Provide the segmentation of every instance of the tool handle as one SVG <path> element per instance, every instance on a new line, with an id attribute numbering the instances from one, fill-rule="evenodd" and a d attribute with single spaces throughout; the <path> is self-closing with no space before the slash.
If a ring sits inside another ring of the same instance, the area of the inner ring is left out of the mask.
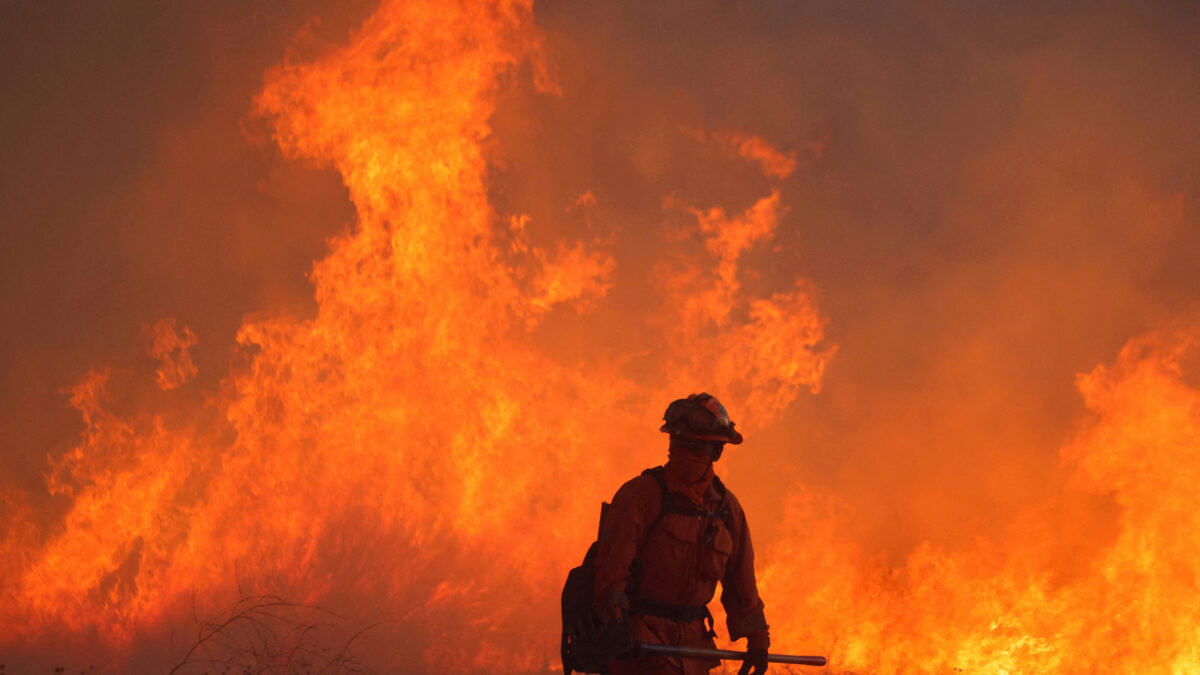
<path id="1" fill-rule="evenodd" d="M 747 657 L 747 653 L 739 651 L 703 648 L 638 643 L 638 651 L 643 654 L 684 658 L 734 660 L 742 661 Z M 768 653 L 767 660 L 772 663 L 779 663 L 796 665 L 825 666 L 827 662 L 826 658 L 822 656 L 808 656 Z"/>

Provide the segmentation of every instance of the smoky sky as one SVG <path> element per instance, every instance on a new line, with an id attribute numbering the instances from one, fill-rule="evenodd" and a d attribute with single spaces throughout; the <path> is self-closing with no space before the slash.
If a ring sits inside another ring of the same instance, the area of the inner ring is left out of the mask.
<path id="1" fill-rule="evenodd" d="M 1074 376 L 1112 358 L 1128 338 L 1194 319 L 1200 256 L 1194 203 L 1200 183 L 1194 126 L 1200 107 L 1200 83 L 1192 46 L 1198 25 L 1195 7 L 1159 5 L 1137 9 L 1057 4 L 970 3 L 543 3 L 538 14 L 566 97 L 543 105 L 497 113 L 498 134 L 524 128 L 535 154 L 513 153 L 497 181 L 520 198 L 592 190 L 598 198 L 598 219 L 618 225 L 624 246 L 638 247 L 638 233 L 664 219 L 663 194 L 700 207 L 745 208 L 770 188 L 751 165 L 709 163 L 686 129 L 737 129 L 757 134 L 800 157 L 799 170 L 780 185 L 788 212 L 774 240 L 780 250 L 755 254 L 756 284 L 774 290 L 798 275 L 813 281 L 831 342 L 840 348 L 819 395 L 802 397 L 757 446 L 729 454 L 731 472 L 752 486 L 749 509 L 770 513 L 788 480 L 830 487 L 856 506 L 864 540 L 899 553 L 921 539 L 951 545 L 1004 523 L 1020 505 L 1049 499 L 1069 477 L 1057 453 L 1085 414 Z M 1078 511 L 1108 513 L 1102 497 Z M 554 221 L 556 205 L 548 205 L 533 221 Z M 558 168 L 550 178 L 532 169 L 536 164 Z M 622 256 L 657 255 L 644 249 L 623 251 Z"/>
<path id="2" fill-rule="evenodd" d="M 619 266 L 608 302 L 586 318 L 561 317 L 543 329 L 566 357 L 589 342 L 570 336 L 601 329 L 630 349 L 649 327 L 624 325 L 622 308 L 639 301 L 640 275 L 659 256 L 652 233 L 679 216 L 666 202 L 741 211 L 777 187 L 788 210 L 771 244 L 747 255 L 756 274 L 745 283 L 769 291 L 808 278 L 838 353 L 818 394 L 803 394 L 779 422 L 727 458 L 750 512 L 772 512 L 794 481 L 831 489 L 862 513 L 860 535 L 883 550 L 902 551 L 922 539 L 950 543 L 1004 521 L 1021 503 L 1045 499 L 1067 477 L 1056 452 L 1085 413 L 1073 378 L 1112 357 L 1132 336 L 1194 320 L 1200 280 L 1200 231 L 1195 204 L 1200 192 L 1200 74 L 1200 11 L 1194 3 L 1150 3 L 1137 7 L 1095 3 L 563 2 L 534 5 L 560 95 L 536 91 L 525 75 L 504 84 L 494 119 L 492 200 L 498 214 L 527 213 L 535 237 L 570 230 L 612 240 Z M 196 333 L 197 392 L 217 384 L 229 359 L 233 334 L 246 315 L 314 312 L 309 271 L 333 236 L 353 225 L 354 211 L 335 171 L 282 158 L 250 110 L 266 69 L 292 54 L 298 59 L 341 41 L 370 12 L 371 3 L 259 2 L 245 3 L 15 2 L 0 8 L 0 211 L 3 215 L 0 394 L 5 480 L 44 500 L 44 457 L 70 448 L 81 427 L 61 392 L 90 368 L 152 369 L 139 342 L 142 326 L 172 315 Z M 697 139 L 698 130 L 748 132 L 800 157 L 796 172 L 781 182 Z M 587 222 L 565 213 L 580 194 L 591 191 L 597 203 Z"/>
<path id="3" fill-rule="evenodd" d="M 93 367 L 137 368 L 144 365 L 138 342 L 142 326 L 173 315 L 203 334 L 195 351 L 204 379 L 215 382 L 227 357 L 232 334 L 244 315 L 258 311 L 305 313 L 313 303 L 305 274 L 325 249 L 324 239 L 351 223 L 352 213 L 336 175 L 281 162 L 253 125 L 248 109 L 266 68 L 278 61 L 305 25 L 313 36 L 341 39 L 366 9 L 351 3 L 331 18 L 313 3 L 153 3 L 18 2 L 5 4 L 0 75 L 4 93 L 0 129 L 4 151 L 0 198 L 4 220 L 2 334 L 0 346 L 5 472 L 27 486 L 39 484 L 46 454 L 69 448 L 80 427 L 78 417 L 65 407 L 61 390 Z"/>

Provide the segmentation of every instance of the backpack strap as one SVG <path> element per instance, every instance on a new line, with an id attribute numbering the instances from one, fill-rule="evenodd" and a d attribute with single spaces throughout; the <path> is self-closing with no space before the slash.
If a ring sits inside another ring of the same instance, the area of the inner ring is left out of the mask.
<path id="1" fill-rule="evenodd" d="M 641 475 L 651 475 L 659 485 L 661 495 L 659 512 L 656 517 L 643 533 L 642 540 L 632 564 L 631 585 L 628 590 L 635 607 L 635 612 L 642 613 L 678 621 L 705 620 L 707 634 L 713 638 L 717 636 L 712 615 L 706 607 L 677 606 L 646 601 L 638 597 L 638 591 L 641 581 L 640 555 L 648 540 L 650 533 L 660 524 L 667 513 L 674 513 L 723 520 L 728 528 L 732 529 L 732 514 L 728 504 L 728 491 L 718 477 L 713 476 L 713 487 L 721 498 L 716 509 L 712 511 L 698 507 L 679 506 L 666 485 L 664 466 L 659 466 L 644 470 Z"/>
<path id="2" fill-rule="evenodd" d="M 649 534 L 660 524 L 664 516 L 668 512 L 669 504 L 673 503 L 664 477 L 665 471 L 664 467 L 659 466 L 644 470 L 641 475 L 651 475 L 659 485 L 661 494 L 659 513 L 651 524 L 644 532 L 641 546 L 639 546 L 638 555 L 641 553 L 641 549 L 645 544 Z"/>
<path id="3" fill-rule="evenodd" d="M 650 475 L 655 479 L 660 488 L 660 506 L 659 511 L 655 518 L 642 534 L 642 538 L 631 565 L 631 575 L 629 584 L 626 590 L 631 600 L 637 596 L 642 581 L 641 554 L 649 539 L 649 535 L 661 522 L 667 511 L 667 504 L 671 500 L 664 476 L 664 469 L 661 465 L 643 471 L 641 475 Z"/>
<path id="4" fill-rule="evenodd" d="M 716 511 L 716 515 L 724 521 L 728 529 L 732 532 L 734 528 L 732 522 L 732 512 L 728 502 L 729 492 L 720 479 L 714 475 L 713 480 L 713 485 L 716 492 L 721 496 Z"/>
<path id="5" fill-rule="evenodd" d="M 714 475 L 712 482 L 713 488 L 721 497 L 715 511 L 693 506 L 680 506 L 673 498 L 666 484 L 664 467 L 660 466 L 644 470 L 641 475 L 651 475 L 659 485 L 661 494 L 660 509 L 655 519 L 643 534 L 642 546 L 644 546 L 648 536 L 661 522 L 666 513 L 675 513 L 685 515 L 710 518 L 710 519 L 721 518 L 732 531 L 732 513 L 728 503 L 728 491 L 719 478 Z M 641 546 L 637 554 L 641 554 Z"/>

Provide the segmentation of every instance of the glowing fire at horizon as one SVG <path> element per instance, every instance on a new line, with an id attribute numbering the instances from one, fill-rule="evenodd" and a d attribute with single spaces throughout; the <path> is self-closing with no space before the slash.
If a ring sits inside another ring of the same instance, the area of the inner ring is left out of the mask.
<path id="1" fill-rule="evenodd" d="M 687 225 L 659 233 L 665 253 L 645 270 L 644 307 L 627 322 L 654 327 L 654 340 L 629 354 L 612 348 L 604 334 L 587 337 L 588 358 L 568 361 L 547 347 L 542 329 L 561 315 L 586 316 L 606 301 L 621 265 L 610 235 L 581 239 L 534 236 L 527 215 L 498 213 L 488 198 L 490 122 L 501 86 L 526 65 L 544 95 L 559 95 L 527 0 L 489 4 L 386 2 L 346 44 L 309 63 L 286 63 L 270 71 L 256 105 L 286 154 L 339 171 L 358 215 L 353 230 L 332 240 L 328 256 L 314 264 L 317 316 L 256 318 L 241 325 L 230 372 L 197 410 L 177 411 L 171 394 L 195 376 L 193 330 L 169 318 L 144 330 L 162 399 L 142 411 L 118 416 L 107 402 L 108 370 L 88 372 L 69 392 L 86 428 L 76 448 L 51 461 L 48 488 L 71 503 L 60 524 L 45 531 L 18 495 L 6 494 L 0 524 L 2 649 L 39 644 L 65 632 L 125 663 L 143 641 L 229 607 L 245 595 L 275 595 L 402 627 L 426 670 L 524 672 L 556 668 L 557 592 L 594 531 L 597 508 L 637 466 L 661 462 L 657 421 L 667 400 L 703 388 L 719 395 L 748 434 L 769 428 L 804 391 L 817 394 L 838 347 L 827 343 L 814 285 L 802 278 L 766 291 L 748 282 L 747 255 L 771 242 L 788 204 L 771 184 L 792 174 L 799 158 L 742 129 L 691 134 L 757 166 L 767 187 L 745 210 L 665 199 L 667 214 Z M 1077 385 L 1091 414 L 1061 455 L 1079 477 L 1072 490 L 1113 495 L 1121 509 L 1116 537 L 1076 576 L 1059 578 L 1037 505 L 1022 519 L 958 552 L 923 545 L 897 568 L 845 533 L 849 514 L 835 497 L 795 484 L 775 538 L 760 545 L 760 579 L 777 650 L 829 655 L 829 672 L 1187 672 L 1200 669 L 1200 608 L 1190 601 L 1200 569 L 1194 453 L 1200 446 L 1200 393 L 1185 377 L 1183 362 L 1195 352 L 1195 335 L 1185 331 L 1135 337 L 1112 363 L 1080 376 Z M 598 199 L 588 192 L 575 205 L 584 209 Z"/>

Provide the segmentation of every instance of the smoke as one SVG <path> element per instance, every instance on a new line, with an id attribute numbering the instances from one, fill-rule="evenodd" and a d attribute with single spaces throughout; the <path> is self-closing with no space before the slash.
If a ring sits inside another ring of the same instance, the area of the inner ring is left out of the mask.
<path id="1" fill-rule="evenodd" d="M 788 210 L 774 239 L 783 248 L 755 260 L 764 286 L 800 274 L 814 281 L 839 356 L 817 397 L 802 397 L 762 447 L 729 457 L 731 465 L 759 487 L 750 505 L 771 513 L 787 487 L 771 479 L 783 465 L 806 483 L 827 486 L 857 503 L 863 539 L 901 554 L 920 541 L 959 542 L 1013 515 L 1020 505 L 1055 493 L 1063 479 L 1056 452 L 1083 411 L 1073 376 L 1111 358 L 1128 338 L 1194 311 L 1197 166 L 1189 126 L 1200 109 L 1186 37 L 1194 34 L 1195 19 L 1165 6 L 1143 9 L 1033 5 L 1023 7 L 880 4 L 858 7 L 829 3 L 590 5 L 565 3 L 538 7 L 567 97 L 538 109 L 513 105 L 542 143 L 499 143 L 504 148 L 540 147 L 528 163 L 508 159 L 520 185 L 505 192 L 525 196 L 550 181 L 566 192 L 593 190 L 608 222 L 622 224 L 622 235 L 663 217 L 659 202 L 665 192 L 693 203 L 750 204 L 763 182 L 750 166 L 713 168 L 698 159 L 716 153 L 685 130 L 746 129 L 806 159 L 780 186 Z M 498 135 L 511 134 L 503 106 L 497 115 Z M 553 175 L 537 179 L 536 166 L 554 166 Z"/>
<path id="2" fill-rule="evenodd" d="M 5 107 L 0 129 L 6 149 L 0 182 L 7 237 L 3 252 L 2 382 L 0 386 L 6 458 L 2 473 L 38 495 L 45 456 L 71 447 L 81 427 L 62 392 L 94 365 L 113 365 L 129 372 L 146 366 L 141 331 L 172 315 L 195 332 L 199 341 L 193 352 L 202 385 L 213 386 L 227 368 L 231 338 L 245 315 L 258 312 L 307 314 L 315 310 L 307 272 L 326 249 L 325 239 L 350 225 L 353 215 L 337 176 L 282 160 L 247 111 L 266 69 L 280 60 L 303 27 L 316 40 L 340 40 L 362 18 L 366 3 L 343 5 L 336 15 L 315 4 L 242 3 L 235 7 L 166 6 L 129 0 L 99 6 L 49 2 L 8 2 L 3 10 Z"/>
<path id="3" fill-rule="evenodd" d="M 1200 190 L 1200 67 L 1192 53 L 1200 23 L 1185 3 L 1149 7 L 874 3 L 536 3 L 532 17 L 544 37 L 544 69 L 535 58 L 501 78 L 486 144 L 486 198 L 498 218 L 519 217 L 507 235 L 547 272 L 524 279 L 533 298 L 516 321 L 547 364 L 602 363 L 613 366 L 612 390 L 627 398 L 617 428 L 652 420 L 666 403 L 622 386 L 645 372 L 684 389 L 693 385 L 659 374 L 674 368 L 699 378 L 727 334 L 677 341 L 696 352 L 646 355 L 665 336 L 688 337 L 688 326 L 760 325 L 748 299 L 769 300 L 788 317 L 818 306 L 823 335 L 785 329 L 789 343 L 832 356 L 757 396 L 745 372 L 721 372 L 742 407 L 729 410 L 757 432 L 722 462 L 765 551 L 836 539 L 899 566 L 939 551 L 973 550 L 979 537 L 999 536 L 1035 511 L 1058 548 L 1042 562 L 1061 580 L 1075 577 L 1120 537 L 1118 490 L 1068 490 L 1077 468 L 1059 453 L 1091 419 L 1075 377 L 1113 360 L 1135 335 L 1194 324 L 1200 275 L 1200 237 L 1195 206 Z M 121 413 L 154 409 L 172 423 L 217 393 L 238 358 L 235 336 L 248 319 L 313 318 L 318 310 L 311 270 L 362 218 L 364 206 L 322 156 L 296 161 L 276 146 L 272 121 L 252 109 L 272 65 L 313 61 L 346 43 L 374 8 L 256 2 L 217 10 L 133 2 L 86 9 L 19 3 L 5 8 L 2 73 L 8 100 L 0 129 L 6 149 L 0 198 L 12 234 L 3 254 L 2 414 L 6 513 L 24 513 L 3 540 L 31 542 L 57 531 L 72 503 L 62 481 L 74 461 L 123 461 L 102 453 L 74 458 L 82 426 L 67 398 L 85 402 L 84 445 L 122 444 Z M 413 605 L 432 594 L 439 627 L 509 595 L 436 577 L 437 558 L 412 572 Z M 172 317 L 191 348 L 186 378 L 163 400 L 143 333 Z M 572 515 L 656 456 L 655 446 L 623 449 L 611 437 L 600 444 L 620 458 Z M 797 531 L 778 515 L 811 509 L 810 490 L 837 498 L 828 534 Z M 784 358 L 746 339 L 748 372 L 761 362 L 780 373 Z M 734 283 L 688 291 L 710 266 Z M 87 372 L 108 367 L 105 402 Z M 713 243 L 741 222 L 746 241 Z M 433 661 L 455 664 L 452 647 L 433 647 Z"/>

